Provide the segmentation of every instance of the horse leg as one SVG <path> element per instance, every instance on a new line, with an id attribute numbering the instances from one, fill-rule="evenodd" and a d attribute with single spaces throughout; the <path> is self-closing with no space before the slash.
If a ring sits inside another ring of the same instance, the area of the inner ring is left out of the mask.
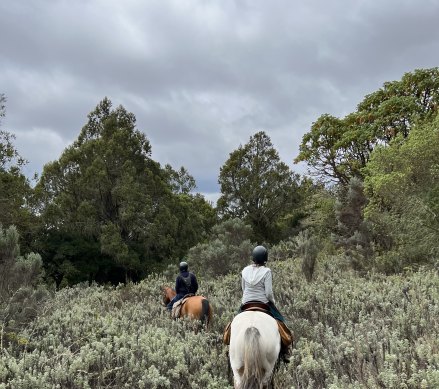
<path id="1" fill-rule="evenodd" d="M 244 370 L 244 366 L 240 367 L 242 368 L 236 369 L 232 367 L 233 372 L 233 376 L 234 388 L 238 389 L 241 383 L 241 378 L 243 374 Z"/>
<path id="2" fill-rule="evenodd" d="M 269 379 L 267 383 L 263 385 L 263 389 L 275 389 L 274 379 L 274 375 L 272 375 Z"/>
<path id="3" fill-rule="evenodd" d="M 186 317 L 190 319 L 192 321 L 198 319 L 197 309 L 194 305 L 192 300 L 191 302 L 191 299 L 188 299 L 184 304 L 181 310 L 180 317 Z M 195 321 L 190 324 L 190 325 L 195 334 L 198 334 L 199 324 Z"/>

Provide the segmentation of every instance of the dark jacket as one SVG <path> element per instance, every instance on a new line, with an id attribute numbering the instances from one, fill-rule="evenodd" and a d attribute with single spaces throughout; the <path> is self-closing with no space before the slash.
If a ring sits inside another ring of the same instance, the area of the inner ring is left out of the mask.
<path id="1" fill-rule="evenodd" d="M 192 273 L 185 271 L 187 272 L 182 272 L 177 276 L 176 283 L 175 292 L 176 290 L 177 295 L 185 295 L 191 293 L 195 294 L 197 292 L 198 288 L 198 283 L 195 275 Z"/>

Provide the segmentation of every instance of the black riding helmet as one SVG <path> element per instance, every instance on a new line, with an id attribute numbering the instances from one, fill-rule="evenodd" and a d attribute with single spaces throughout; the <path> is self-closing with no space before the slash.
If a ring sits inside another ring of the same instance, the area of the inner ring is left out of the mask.
<path id="1" fill-rule="evenodd" d="M 253 261 L 255 264 L 264 265 L 268 260 L 268 253 L 267 249 L 263 246 L 257 246 L 253 249 L 252 254 Z"/>
<path id="2" fill-rule="evenodd" d="M 184 272 L 188 271 L 188 263 L 183 261 L 179 264 L 179 268 L 180 272 Z"/>

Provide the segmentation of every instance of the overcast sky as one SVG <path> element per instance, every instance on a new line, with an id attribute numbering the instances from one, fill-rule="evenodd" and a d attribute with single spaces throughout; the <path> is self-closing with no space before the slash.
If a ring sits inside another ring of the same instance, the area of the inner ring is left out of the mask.
<path id="1" fill-rule="evenodd" d="M 439 66 L 439 0 L 307 0 L 186 0 L 0 0 L 0 93 L 7 95 L 7 112 L 1 128 L 17 135 L 15 144 L 22 156 L 29 160 L 25 173 L 41 172 L 44 164 L 59 157 L 64 149 L 76 139 L 90 112 L 107 95 L 115 105 L 121 104 L 136 115 L 138 128 L 145 132 L 152 145 L 152 158 L 163 164 L 170 163 L 175 169 L 184 165 L 196 179 L 198 188 L 208 199 L 216 200 L 219 189 L 217 182 L 219 170 L 231 153 L 258 131 L 263 130 L 270 136 L 283 161 L 302 174 L 307 168 L 293 164 L 303 135 L 321 114 L 328 113 L 339 116 L 352 112 L 365 95 L 378 89 L 383 82 L 399 79 L 407 71 Z"/>

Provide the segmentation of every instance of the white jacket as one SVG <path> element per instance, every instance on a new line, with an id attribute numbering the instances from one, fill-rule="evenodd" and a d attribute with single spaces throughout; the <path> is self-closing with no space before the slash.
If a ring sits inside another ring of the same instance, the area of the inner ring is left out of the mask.
<path id="1" fill-rule="evenodd" d="M 275 301 L 272 286 L 272 275 L 271 270 L 267 267 L 263 266 L 249 265 L 242 270 L 242 287 L 243 293 L 242 304 L 251 301 L 259 301 L 267 304 L 270 300 L 274 305 Z"/>

